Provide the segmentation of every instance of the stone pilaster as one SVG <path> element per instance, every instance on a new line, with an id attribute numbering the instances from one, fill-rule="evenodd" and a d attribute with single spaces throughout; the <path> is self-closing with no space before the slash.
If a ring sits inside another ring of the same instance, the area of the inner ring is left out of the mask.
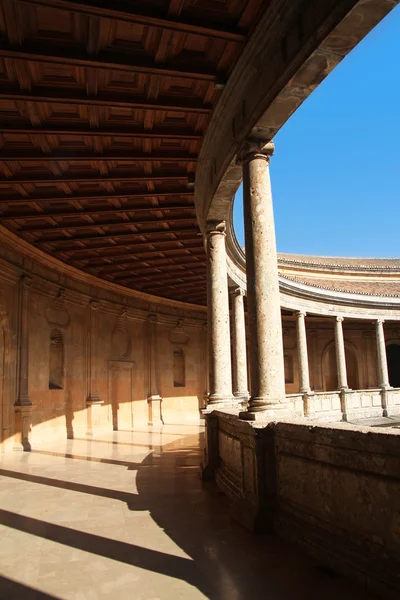
<path id="1" fill-rule="evenodd" d="M 97 344 L 97 327 L 99 303 L 95 301 L 90 301 L 88 308 L 88 341 L 87 354 L 88 358 L 87 363 L 88 391 L 86 403 L 87 407 L 87 435 L 92 435 L 94 427 L 98 421 L 97 414 L 99 410 L 97 407 L 103 403 L 98 394 L 98 386 L 97 363 L 98 359 Z"/>
<path id="2" fill-rule="evenodd" d="M 345 354 L 345 350 L 343 330 L 343 317 L 338 316 L 335 320 L 335 339 L 336 361 L 337 368 L 338 388 L 340 390 L 348 390 L 347 376 L 347 372 Z"/>
<path id="3" fill-rule="evenodd" d="M 149 390 L 147 398 L 149 411 L 149 425 L 163 425 L 162 412 L 162 398 L 159 393 L 158 384 L 157 355 L 157 314 L 150 314 L 148 317 L 148 333 L 147 337 L 148 341 L 148 364 L 149 374 L 148 378 L 149 384 Z"/>
<path id="4" fill-rule="evenodd" d="M 15 449 L 21 449 L 25 451 L 30 451 L 31 447 L 29 439 L 29 434 L 31 429 L 32 407 L 32 403 L 29 396 L 29 322 L 30 300 L 30 292 L 32 283 L 32 279 L 24 275 L 20 278 L 19 289 L 18 316 L 18 378 L 17 382 L 18 386 L 17 399 L 14 405 L 15 423 Z"/>
<path id="5" fill-rule="evenodd" d="M 207 253 L 208 275 L 207 279 L 209 344 L 210 358 L 210 391 L 208 405 L 215 406 L 233 405 L 232 388 L 229 309 L 229 302 L 225 242 L 225 222 L 213 222 L 208 224 L 206 235 L 207 239 Z"/>
<path id="6" fill-rule="evenodd" d="M 233 387 L 234 397 L 240 400 L 247 402 L 249 398 L 247 374 L 246 336 L 244 308 L 244 290 L 240 288 L 236 288 L 231 295 L 232 301 L 232 334 L 233 343 L 232 354 L 233 362 L 232 366 L 233 382 Z"/>
<path id="7" fill-rule="evenodd" d="M 373 332 L 371 331 L 364 331 L 362 335 L 363 335 L 363 353 L 364 373 L 364 377 L 365 381 L 363 387 L 368 388 L 372 387 L 370 362 L 371 352 L 371 343 Z"/>
<path id="8" fill-rule="evenodd" d="M 241 418 L 255 420 L 257 412 L 260 418 L 268 418 L 286 407 L 283 345 L 276 244 L 272 197 L 269 172 L 269 163 L 274 147 L 273 143 L 250 142 L 246 144 L 238 158 L 243 167 L 243 184 L 244 218 L 246 253 L 247 299 L 250 357 L 251 397 L 247 413 L 241 413 Z"/>

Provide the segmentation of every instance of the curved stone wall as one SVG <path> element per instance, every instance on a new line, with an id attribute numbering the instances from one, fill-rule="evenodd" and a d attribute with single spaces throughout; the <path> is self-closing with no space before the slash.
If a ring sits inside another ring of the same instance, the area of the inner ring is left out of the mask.
<path id="1" fill-rule="evenodd" d="M 0 233 L 0 358 L 1 444 L 3 448 L 28 447 L 49 436 L 76 436 L 101 427 L 129 429 L 141 423 L 162 421 L 172 423 L 198 419 L 207 390 L 206 375 L 206 314 L 202 308 L 140 294 L 96 280 L 57 262 L 52 265 L 38 253 L 32 259 L 32 248 L 15 241 L 12 234 Z M 184 362 L 184 377 L 182 381 L 182 360 L 179 386 L 174 379 L 174 356 L 178 351 Z"/>

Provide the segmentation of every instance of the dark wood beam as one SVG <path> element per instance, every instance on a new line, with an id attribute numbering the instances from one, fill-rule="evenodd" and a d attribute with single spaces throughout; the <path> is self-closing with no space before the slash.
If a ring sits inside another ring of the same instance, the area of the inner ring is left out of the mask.
<path id="1" fill-rule="evenodd" d="M 152 272 L 155 269 L 159 269 L 175 267 L 196 266 L 206 267 L 205 260 L 201 260 L 196 256 L 184 254 L 185 255 L 158 257 L 152 259 L 139 257 L 134 263 L 127 263 L 123 265 L 116 263 L 113 265 L 109 265 L 105 268 L 97 267 L 90 267 L 94 269 L 97 269 L 98 273 L 106 273 L 110 271 L 112 266 L 115 268 L 114 274 L 119 277 L 123 277 L 126 273 L 130 271 L 136 274 L 140 274 L 145 275 Z"/>
<path id="2" fill-rule="evenodd" d="M 35 184 L 48 183 L 81 183 L 85 184 L 90 183 L 113 182 L 117 183 L 122 182 L 136 182 L 161 181 L 187 181 L 188 175 L 186 171 L 177 174 L 165 173 L 158 173 L 147 175 L 133 175 L 128 173 L 124 173 L 104 176 L 99 174 L 98 176 L 88 175 L 83 176 L 75 175 L 62 175 L 60 176 L 49 173 L 49 175 L 44 176 L 29 174 L 24 175 L 22 174 L 12 177 L 0 177 L 0 184 L 22 184 L 31 183 Z"/>
<path id="3" fill-rule="evenodd" d="M 214 81 L 218 77 L 222 76 L 209 66 L 198 66 L 189 68 L 185 65 L 157 64 L 149 58 L 138 56 L 134 54 L 111 52 L 104 52 L 92 56 L 84 53 L 79 49 L 70 48 L 53 44 L 49 47 L 38 44 L 33 45 L 25 44 L 24 46 L 12 47 L 3 40 L 0 43 L 0 58 L 13 60 L 37 62 L 62 65 L 69 65 L 75 67 L 102 69 L 122 72 L 137 73 L 159 76 L 183 78 L 194 80 Z"/>
<path id="4" fill-rule="evenodd" d="M 58 103 L 74 105 L 99 106 L 110 108 L 114 107 L 121 108 L 151 110 L 155 111 L 184 112 L 208 115 L 212 109 L 212 105 L 208 104 L 204 104 L 201 100 L 195 100 L 176 98 L 155 102 L 149 101 L 140 97 L 136 99 L 131 95 L 103 93 L 97 96 L 88 96 L 80 90 L 70 89 L 66 90 L 55 88 L 42 88 L 38 91 L 12 90 L 7 91 L 4 87 L 0 93 L 0 101 L 32 102 L 56 104 Z"/>
<path id="5" fill-rule="evenodd" d="M 33 196 L 17 198 L 10 198 L 0 195 L 0 202 L 4 202 L 11 206 L 22 204 L 41 203 L 47 203 L 65 201 L 74 201 L 83 202 L 97 200 L 128 199 L 153 198 L 162 196 L 165 197 L 194 197 L 194 191 L 183 188 L 178 188 L 174 190 L 164 189 L 151 191 L 147 190 L 124 191 L 119 193 L 99 193 L 80 195 L 48 196 Z"/>
<path id="6" fill-rule="evenodd" d="M 114 233 L 92 236 L 84 236 L 86 235 L 50 240 L 35 240 L 34 244 L 40 245 L 47 244 L 56 244 L 69 243 L 78 241 L 90 241 L 95 242 L 107 239 L 116 239 L 130 237 L 144 237 L 150 235 L 165 235 L 186 232 L 200 232 L 199 227 L 186 227 L 188 228 L 168 229 L 162 229 L 150 230 L 142 232 L 126 232 Z M 91 249 L 96 250 L 96 246 Z M 159 225 L 163 225 L 161 221 Z"/>
<path id="7" fill-rule="evenodd" d="M 44 213 L 37 212 L 33 214 L 7 213 L 0 214 L 0 222 L 12 220 L 36 220 L 42 218 L 64 218 L 96 215 L 111 214 L 115 215 L 133 212 L 137 215 L 162 211 L 166 210 L 170 211 L 195 210 L 194 204 L 178 204 L 180 205 L 151 206 L 141 207 L 132 206 L 119 208 L 113 207 L 96 209 L 92 208 L 86 210 L 78 211 L 75 210 L 71 211 Z"/>
<path id="8" fill-rule="evenodd" d="M 197 259 L 197 262 L 205 262 L 205 255 L 200 255 L 189 253 L 183 249 L 182 249 L 166 253 L 160 259 L 160 252 L 146 253 L 148 252 L 137 253 L 136 257 L 131 256 L 120 260 L 114 260 L 110 263 L 102 264 L 92 264 L 89 262 L 84 262 L 85 267 L 98 269 L 98 272 L 102 274 L 115 271 L 119 273 L 120 268 L 132 269 L 144 263 L 148 262 L 152 264 L 168 261 L 175 263 L 177 259 Z M 135 261 L 130 259 L 135 258 Z"/>
<path id="9" fill-rule="evenodd" d="M 168 162 L 179 162 L 195 163 L 197 160 L 197 156 L 181 152 L 171 153 L 170 155 L 159 153 L 134 153 L 127 151 L 106 151 L 101 154 L 88 153 L 87 150 L 83 152 L 79 150 L 57 151 L 47 154 L 36 151 L 18 150 L 9 150 L 5 149 L 0 151 L 0 160 L 9 161 L 22 161 L 26 162 L 37 161 L 72 161 L 77 162 L 110 161 L 151 162 L 157 161 Z"/>
<path id="10" fill-rule="evenodd" d="M 102 253 L 96 256 L 87 257 L 70 257 L 71 262 L 79 262 L 85 265 L 89 265 L 100 260 L 107 261 L 113 260 L 113 263 L 108 262 L 97 266 L 115 265 L 120 264 L 120 261 L 115 259 L 121 259 L 122 264 L 126 261 L 135 258 L 144 254 L 154 256 L 164 252 L 173 253 L 181 251 L 183 252 L 187 251 L 200 250 L 204 253 L 204 244 L 200 236 L 195 240 L 180 240 L 178 242 L 185 245 L 182 247 L 178 247 L 172 250 L 170 249 L 163 250 L 160 249 L 170 245 L 178 240 L 171 240 L 165 241 L 137 243 L 132 245 L 120 247 L 121 252 L 116 255 L 115 251 Z M 92 250 L 79 248 L 71 251 L 72 255 L 79 253 L 86 253 Z M 113 246 L 107 245 L 103 250 L 118 250 L 119 246 Z M 149 245 L 157 248 L 148 248 Z"/>
<path id="11" fill-rule="evenodd" d="M 181 218 L 175 218 L 171 217 L 160 219 L 142 220 L 124 220 L 116 221 L 98 222 L 88 223 L 90 222 L 76 224 L 66 223 L 55 226 L 51 226 L 43 227 L 34 225 L 26 227 L 22 227 L 17 230 L 18 235 L 19 234 L 36 232 L 34 233 L 47 233 L 60 232 L 73 229 L 75 230 L 82 229 L 89 229 L 105 227 L 122 226 L 131 226 L 160 224 L 161 225 L 169 221 L 177 224 L 182 223 L 197 222 L 196 217 L 191 215 Z"/>
<path id="12" fill-rule="evenodd" d="M 51 253 L 55 255 L 61 254 L 67 256 L 71 259 L 71 255 L 86 253 L 96 251 L 121 251 L 126 253 L 134 251 L 139 247 L 148 247 L 146 246 L 158 247 L 162 245 L 169 245 L 172 243 L 182 244 L 191 243 L 197 243 L 199 240 L 203 246 L 204 245 L 200 232 L 196 232 L 193 228 L 188 228 L 182 231 L 173 231 L 169 230 L 168 232 L 177 235 L 185 234 L 184 237 L 171 238 L 165 241 L 161 240 L 152 241 L 132 242 L 128 241 L 122 244 L 115 244 L 113 245 L 109 243 L 97 245 L 94 247 L 75 247 L 63 249 L 51 248 Z M 99 254 L 92 258 L 101 259 L 105 254 Z M 73 260 L 81 260 L 76 258 Z M 122 256 L 120 254 L 116 256 Z"/>
<path id="13" fill-rule="evenodd" d="M 206 269 L 203 265 L 195 268 L 191 267 L 178 269 L 167 271 L 165 270 L 158 272 L 149 273 L 145 276 L 135 276 L 134 273 L 127 273 L 127 276 L 123 278 L 118 278 L 111 276 L 114 282 L 117 278 L 121 281 L 134 281 L 138 285 L 145 284 L 149 281 L 150 285 L 155 285 L 154 280 L 158 285 L 171 280 L 171 278 L 183 279 L 192 276 L 200 276 L 202 271 L 205 273 Z"/>
<path id="14" fill-rule="evenodd" d="M 39 135 L 60 135 L 94 137 L 115 137 L 143 139 L 168 139 L 183 141 L 201 141 L 203 136 L 202 133 L 191 132 L 193 131 L 156 128 L 150 131 L 140 128 L 120 127 L 116 126 L 100 127 L 97 129 L 92 129 L 82 126 L 68 126 L 65 124 L 53 125 L 45 124 L 38 126 L 31 126 L 27 124 L 15 123 L 0 123 L 0 134 L 24 134 L 32 136 Z"/>
<path id="15" fill-rule="evenodd" d="M 234 26 L 221 24 L 217 26 L 213 23 L 205 22 L 199 19 L 191 20 L 171 17 L 147 8 L 147 3 L 142 2 L 139 6 L 136 2 L 135 11 L 132 10 L 132 5 L 122 0 L 113 0 L 109 2 L 96 2 L 89 0 L 35 0 L 35 5 L 61 9 L 85 15 L 117 20 L 152 27 L 185 33 L 237 42 L 243 42 L 246 38 L 246 34 Z M 32 4 L 32 0 L 18 0 L 23 3 Z"/>
<path id="16" fill-rule="evenodd" d="M 185 286 L 189 287 L 197 285 L 203 281 L 206 281 L 206 276 L 198 275 L 195 276 L 185 277 L 185 281 L 179 282 L 174 282 L 169 285 L 166 285 L 165 282 L 159 282 L 159 284 L 153 283 L 145 288 L 150 291 L 150 290 L 159 291 L 160 287 L 162 287 L 164 292 L 165 288 L 166 289 L 174 288 L 178 286 Z M 133 278 L 126 281 L 130 281 L 135 282 L 135 278 Z"/>

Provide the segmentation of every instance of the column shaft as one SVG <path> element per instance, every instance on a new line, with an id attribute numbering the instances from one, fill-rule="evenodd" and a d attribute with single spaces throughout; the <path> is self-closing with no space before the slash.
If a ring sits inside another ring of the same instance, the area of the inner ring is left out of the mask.
<path id="1" fill-rule="evenodd" d="M 89 305 L 89 318 L 88 323 L 89 329 L 88 336 L 89 340 L 88 349 L 88 393 L 87 402 L 92 403 L 96 403 L 100 402 L 98 391 L 97 364 L 98 357 L 97 354 L 97 313 L 99 306 L 99 302 L 91 301 Z"/>
<path id="2" fill-rule="evenodd" d="M 232 384 L 230 338 L 229 303 L 225 243 L 225 222 L 210 223 L 207 232 L 207 250 L 208 272 L 207 282 L 208 286 L 208 318 L 210 362 L 210 387 L 209 404 L 226 403 L 232 403 Z"/>
<path id="3" fill-rule="evenodd" d="M 31 402 L 29 396 L 29 321 L 30 299 L 30 289 L 32 282 L 31 278 L 22 275 L 20 282 L 19 295 L 19 315 L 18 338 L 19 355 L 18 370 L 18 393 L 16 406 L 31 406 Z"/>
<path id="4" fill-rule="evenodd" d="M 285 402 L 284 362 L 278 272 L 274 220 L 269 170 L 269 157 L 273 150 L 273 144 L 269 143 L 257 151 L 251 148 L 243 151 L 243 177 L 244 187 L 243 194 L 246 255 L 248 323 L 249 330 L 251 393 L 248 419 L 252 413 L 280 408 L 279 403 Z"/>
<path id="5" fill-rule="evenodd" d="M 348 389 L 347 376 L 347 372 L 345 354 L 345 349 L 343 331 L 343 317 L 336 317 L 335 324 L 335 339 L 336 359 L 337 371 L 338 385 L 338 389 L 344 390 Z"/>
<path id="6" fill-rule="evenodd" d="M 159 393 L 158 382 L 157 355 L 157 314 L 151 314 L 148 318 L 148 342 L 149 346 L 148 351 L 148 365 L 149 369 L 148 374 L 149 390 L 147 400 L 148 400 L 149 414 L 149 425 L 163 425 L 162 410 L 162 398 Z"/>
<path id="7" fill-rule="evenodd" d="M 377 352 L 378 364 L 379 384 L 379 388 L 386 389 L 390 387 L 387 361 L 386 348 L 383 323 L 385 321 L 379 318 L 376 322 L 376 330 Z"/>
<path id="8" fill-rule="evenodd" d="M 306 313 L 301 311 L 297 313 L 297 338 L 298 356 L 299 366 L 300 392 L 305 393 L 310 392 L 310 387 L 309 366 L 305 320 Z"/>
<path id="9" fill-rule="evenodd" d="M 249 396 L 248 390 L 247 371 L 246 338 L 244 308 L 244 291 L 239 288 L 234 291 L 232 295 L 232 334 L 233 344 L 232 353 L 233 361 L 232 370 L 233 374 L 234 396 L 247 401 Z"/>

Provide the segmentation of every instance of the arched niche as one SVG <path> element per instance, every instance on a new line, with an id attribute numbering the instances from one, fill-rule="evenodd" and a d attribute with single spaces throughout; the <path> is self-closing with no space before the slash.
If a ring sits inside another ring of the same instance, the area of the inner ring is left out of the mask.
<path id="1" fill-rule="evenodd" d="M 336 356 L 335 342 L 333 341 L 328 344 L 323 353 L 322 358 L 322 363 L 323 383 L 325 391 L 334 391 L 338 389 L 338 382 Z M 345 340 L 345 352 L 348 388 L 356 390 L 359 389 L 359 368 L 356 348 L 349 342 Z"/>
<path id="2" fill-rule="evenodd" d="M 184 350 L 179 347 L 174 347 L 173 354 L 173 369 L 174 387 L 185 387 L 186 383 L 185 362 L 185 357 Z"/>
<path id="3" fill-rule="evenodd" d="M 389 382 L 390 386 L 397 388 L 400 388 L 400 341 L 392 341 L 386 345 L 386 351 L 388 368 Z"/>
<path id="4" fill-rule="evenodd" d="M 60 329 L 53 329 L 50 334 L 49 355 L 49 390 L 60 390 L 64 389 L 64 338 Z"/>

